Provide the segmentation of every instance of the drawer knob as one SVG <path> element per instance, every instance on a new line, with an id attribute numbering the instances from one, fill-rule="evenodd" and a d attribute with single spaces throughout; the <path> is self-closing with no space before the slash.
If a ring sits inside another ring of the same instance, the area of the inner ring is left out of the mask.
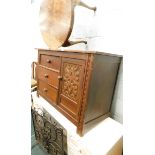
<path id="1" fill-rule="evenodd" d="M 61 80 L 62 80 L 62 76 L 58 76 L 58 79 Z"/>
<path id="2" fill-rule="evenodd" d="M 44 74 L 44 77 L 47 78 L 48 78 L 48 74 Z"/>
<path id="3" fill-rule="evenodd" d="M 46 92 L 48 91 L 47 88 L 44 88 L 43 91 Z"/>
<path id="4" fill-rule="evenodd" d="M 49 59 L 46 60 L 47 63 L 51 63 L 51 60 Z"/>

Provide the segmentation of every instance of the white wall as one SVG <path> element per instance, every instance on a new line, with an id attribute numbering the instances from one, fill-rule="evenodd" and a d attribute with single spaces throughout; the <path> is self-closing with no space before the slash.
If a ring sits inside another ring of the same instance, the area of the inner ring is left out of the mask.
<path id="1" fill-rule="evenodd" d="M 112 117 L 116 120 L 122 123 L 123 123 L 123 62 L 121 62 L 120 68 L 119 70 L 118 77 L 115 90 L 113 101 L 111 109 Z"/>
<path id="2" fill-rule="evenodd" d="M 83 39 L 87 40 L 87 45 L 83 44 L 83 43 L 71 46 L 72 47 L 62 49 L 74 49 L 89 50 L 93 50 L 123 55 L 123 53 L 125 50 L 123 42 L 124 42 L 123 21 L 123 0 L 87 0 L 82 0 L 91 6 L 96 6 L 97 8 L 97 12 L 96 10 L 95 15 L 93 11 L 87 9 L 80 6 L 76 6 L 75 11 L 74 25 L 72 33 L 69 40 Z M 121 64 L 115 92 L 111 110 L 112 114 L 114 118 L 115 119 L 122 123 L 123 121 L 123 69 L 122 64 Z M 33 44 L 35 48 L 38 47 L 46 48 L 47 47 L 45 43 L 43 41 L 39 31 L 38 21 L 39 3 L 33 3 L 32 6 L 32 19 L 33 27 L 32 25 L 33 31 Z M 37 52 L 34 52 L 34 54 L 33 58 L 37 58 Z"/>

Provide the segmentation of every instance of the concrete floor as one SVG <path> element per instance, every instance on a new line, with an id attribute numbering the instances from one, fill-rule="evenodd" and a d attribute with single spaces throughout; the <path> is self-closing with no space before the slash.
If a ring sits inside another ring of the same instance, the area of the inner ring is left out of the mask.
<path id="1" fill-rule="evenodd" d="M 34 129 L 33 125 L 33 121 L 31 119 L 31 155 L 49 155 L 38 145 L 40 144 L 37 144 L 35 137 Z"/>
<path id="2" fill-rule="evenodd" d="M 38 144 L 37 144 L 33 144 L 35 145 L 31 146 L 31 155 L 49 155 L 42 149 L 41 148 Z"/>

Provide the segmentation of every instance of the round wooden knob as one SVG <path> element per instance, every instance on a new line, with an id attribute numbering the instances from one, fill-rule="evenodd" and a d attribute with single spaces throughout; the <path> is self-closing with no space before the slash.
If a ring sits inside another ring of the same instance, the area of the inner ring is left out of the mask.
<path id="1" fill-rule="evenodd" d="M 58 76 L 58 79 L 61 80 L 62 80 L 62 76 Z"/>
<path id="2" fill-rule="evenodd" d="M 48 74 L 44 74 L 44 77 L 47 78 L 48 78 Z"/>
<path id="3" fill-rule="evenodd" d="M 51 60 L 49 59 L 46 60 L 47 63 L 51 63 Z"/>
<path id="4" fill-rule="evenodd" d="M 44 88 L 43 91 L 46 92 L 48 91 L 47 88 Z"/>

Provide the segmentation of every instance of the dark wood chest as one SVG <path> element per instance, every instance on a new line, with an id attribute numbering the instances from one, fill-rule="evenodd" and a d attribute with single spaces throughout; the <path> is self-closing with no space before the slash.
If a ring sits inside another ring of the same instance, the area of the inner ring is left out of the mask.
<path id="1" fill-rule="evenodd" d="M 37 93 L 49 102 L 53 106 L 73 123 L 77 126 L 77 133 L 82 136 L 84 132 L 85 126 L 100 118 L 109 114 L 110 108 L 112 101 L 118 71 L 120 62 L 122 58 L 121 56 L 104 53 L 95 52 L 73 51 L 55 51 L 42 49 L 38 49 L 38 60 L 37 73 L 38 89 Z"/>

